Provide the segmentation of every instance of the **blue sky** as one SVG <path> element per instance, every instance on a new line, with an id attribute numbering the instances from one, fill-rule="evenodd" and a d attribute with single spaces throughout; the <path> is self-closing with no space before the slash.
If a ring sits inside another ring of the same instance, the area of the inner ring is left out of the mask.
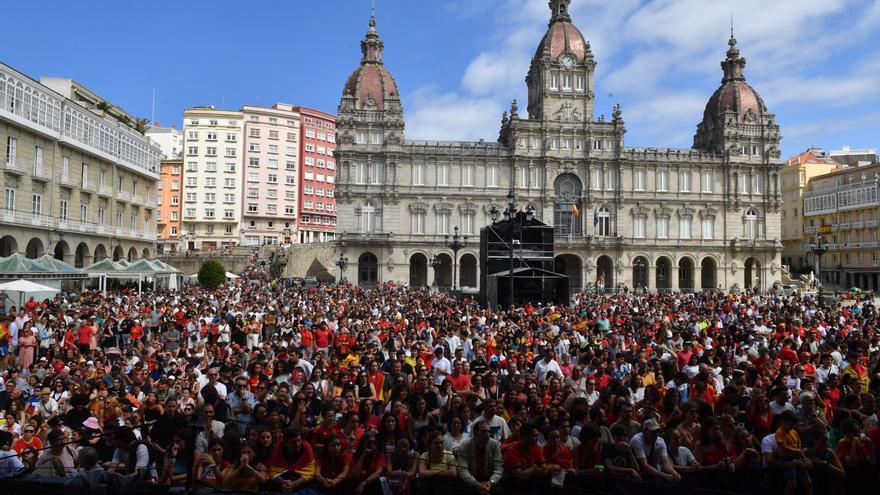
<path id="1" fill-rule="evenodd" d="M 573 0 L 571 10 L 574 21 L 590 42 L 598 63 L 596 78 L 597 113 L 610 115 L 613 104 L 621 103 L 628 130 L 628 146 L 689 147 L 706 101 L 719 84 L 731 13 L 741 53 L 747 60 L 746 75 L 781 124 L 784 158 L 814 145 L 836 150 L 842 146 L 877 147 L 880 128 L 880 45 L 871 39 L 880 21 L 880 0 Z M 208 104 L 235 109 L 244 104 L 270 105 L 279 100 L 335 113 L 344 81 L 360 60 L 359 43 L 366 31 L 371 0 L 285 0 L 153 2 L 80 0 L 76 2 L 4 2 L 5 15 L 18 22 L 4 24 L 0 60 L 37 79 L 40 75 L 74 78 L 137 116 L 150 118 L 152 91 L 156 91 L 156 121 L 164 125 L 180 124 L 183 108 Z M 514 97 L 525 102 L 527 64 L 546 28 L 549 12 L 546 0 L 377 0 L 378 29 L 386 46 L 385 63 L 395 77 L 403 95 L 408 139 L 496 139 L 501 113 Z"/>

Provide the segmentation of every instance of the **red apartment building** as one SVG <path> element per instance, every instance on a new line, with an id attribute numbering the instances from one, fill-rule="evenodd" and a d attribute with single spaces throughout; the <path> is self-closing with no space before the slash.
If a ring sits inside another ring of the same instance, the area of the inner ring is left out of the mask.
<path id="1" fill-rule="evenodd" d="M 299 200 L 300 212 L 298 220 L 299 243 L 310 243 L 331 241 L 335 239 L 336 223 L 336 213 L 335 190 L 337 171 L 335 158 L 336 140 L 336 128 L 334 115 L 302 107 L 295 107 L 293 111 L 298 111 L 301 116 L 300 165 Z"/>

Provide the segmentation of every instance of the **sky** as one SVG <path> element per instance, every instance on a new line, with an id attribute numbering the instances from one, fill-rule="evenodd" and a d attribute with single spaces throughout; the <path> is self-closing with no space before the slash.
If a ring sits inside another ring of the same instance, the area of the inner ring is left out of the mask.
<path id="1" fill-rule="evenodd" d="M 596 114 L 610 116 L 614 103 L 622 104 L 627 146 L 689 147 L 706 102 L 719 85 L 732 17 L 739 49 L 747 61 L 746 76 L 781 125 L 783 159 L 815 145 L 827 149 L 879 147 L 880 142 L 880 44 L 873 41 L 880 25 L 880 0 L 573 0 L 570 8 L 573 21 L 588 40 L 598 63 L 595 78 Z M 5 16 L 19 21 L 3 23 L 0 61 L 36 79 L 45 76 L 73 78 L 130 113 L 166 126 L 181 125 L 183 109 L 201 104 L 235 110 L 246 104 L 270 106 L 278 101 L 335 113 L 346 77 L 360 64 L 360 43 L 368 26 L 372 0 L 258 0 L 114 1 L 78 0 L 74 2 L 0 0 Z M 530 59 L 548 26 L 549 10 L 546 0 L 375 0 L 378 29 L 385 46 L 384 61 L 402 91 L 407 139 L 466 140 L 496 140 L 502 112 L 516 99 L 525 107 L 527 89 L 524 81 Z"/>

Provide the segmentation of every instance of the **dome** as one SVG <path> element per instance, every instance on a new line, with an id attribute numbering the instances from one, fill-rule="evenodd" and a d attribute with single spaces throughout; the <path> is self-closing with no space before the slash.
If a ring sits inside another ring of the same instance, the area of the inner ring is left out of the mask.
<path id="1" fill-rule="evenodd" d="M 385 109 L 385 102 L 390 99 L 399 100 L 399 95 L 396 83 L 388 70 L 383 65 L 366 64 L 357 68 L 349 77 L 345 85 L 344 94 L 355 96 L 357 109 L 370 109 L 381 110 Z"/>
<path id="2" fill-rule="evenodd" d="M 377 31 L 375 18 L 371 17 L 368 31 L 365 38 L 361 43 L 361 47 L 363 55 L 361 64 L 347 79 L 343 92 L 343 97 L 353 97 L 355 108 L 359 110 L 387 110 L 386 102 L 393 101 L 399 102 L 399 93 L 396 83 L 390 73 L 384 66 L 382 60 L 383 43 L 380 39 Z"/>
<path id="3" fill-rule="evenodd" d="M 743 70 L 746 63 L 745 59 L 740 57 L 735 38 L 731 36 L 726 59 L 721 63 L 724 73 L 722 84 L 709 99 L 704 111 L 704 121 L 718 117 L 729 111 L 735 112 L 736 118 L 736 124 L 761 124 L 763 117 L 767 110 L 762 99 L 754 89 L 746 82 Z"/>
<path id="4" fill-rule="evenodd" d="M 549 54 L 551 60 L 557 60 L 562 54 L 567 52 L 573 54 L 580 64 L 585 61 L 589 49 L 588 44 L 580 31 L 569 20 L 556 20 L 551 22 L 547 32 L 541 41 L 536 52 L 536 58 L 541 56 L 545 52 Z"/>

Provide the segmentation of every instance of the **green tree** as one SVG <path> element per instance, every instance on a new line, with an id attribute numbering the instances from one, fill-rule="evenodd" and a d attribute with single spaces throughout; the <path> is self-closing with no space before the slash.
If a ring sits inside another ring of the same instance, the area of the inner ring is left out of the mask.
<path id="1" fill-rule="evenodd" d="M 224 266 L 220 262 L 210 260 L 203 263 L 200 268 L 198 275 L 198 280 L 201 286 L 208 289 L 213 289 L 225 282 L 226 276 L 226 271 Z"/>

